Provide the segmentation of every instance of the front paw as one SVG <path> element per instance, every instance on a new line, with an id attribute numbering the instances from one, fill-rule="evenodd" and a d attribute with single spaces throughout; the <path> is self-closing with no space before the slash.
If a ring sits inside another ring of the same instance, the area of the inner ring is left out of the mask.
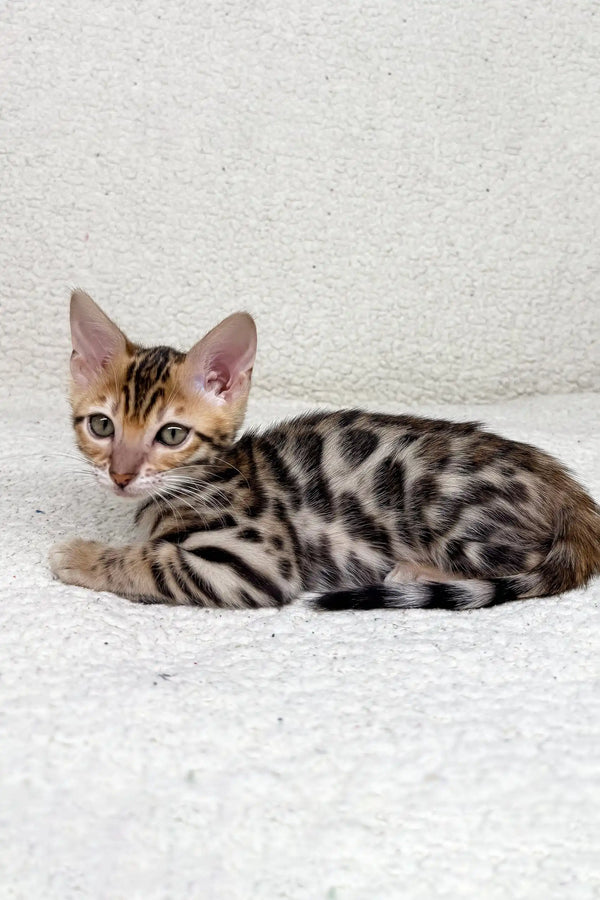
<path id="1" fill-rule="evenodd" d="M 63 543 L 56 544 L 50 549 L 49 560 L 51 570 L 55 577 L 66 583 L 99 590 L 103 589 L 102 579 L 103 566 L 102 553 L 105 548 L 101 543 L 76 538 Z"/>

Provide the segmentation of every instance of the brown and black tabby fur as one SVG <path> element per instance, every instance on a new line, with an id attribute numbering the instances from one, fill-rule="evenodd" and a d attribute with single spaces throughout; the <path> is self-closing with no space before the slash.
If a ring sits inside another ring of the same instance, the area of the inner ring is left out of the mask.
<path id="1" fill-rule="evenodd" d="M 85 293 L 75 292 L 72 299 L 73 379 L 71 396 L 77 442 L 100 478 L 119 494 L 143 498 L 135 519 L 149 537 L 119 548 L 78 539 L 53 549 L 52 569 L 62 581 L 114 592 L 134 600 L 228 608 L 281 606 L 306 591 L 320 594 L 314 604 L 321 609 L 392 607 L 467 609 L 530 597 L 557 594 L 583 585 L 600 570 L 600 509 L 557 461 L 536 448 L 488 433 L 475 424 L 366 413 L 356 410 L 314 413 L 235 439 L 245 411 L 256 344 L 254 324 L 245 313 L 230 317 L 185 355 L 166 347 L 147 349 L 131 344 Z M 154 438 L 166 421 L 190 429 L 182 447 L 160 446 Z M 108 414 L 114 423 L 115 435 L 99 439 L 89 429 L 90 414 Z"/>

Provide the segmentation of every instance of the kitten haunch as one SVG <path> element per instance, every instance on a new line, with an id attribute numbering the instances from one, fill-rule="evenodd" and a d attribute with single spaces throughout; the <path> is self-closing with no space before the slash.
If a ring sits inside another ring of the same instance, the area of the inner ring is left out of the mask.
<path id="1" fill-rule="evenodd" d="M 71 300 L 71 398 L 76 441 L 102 483 L 121 496 L 142 499 L 135 520 L 148 537 L 119 548 L 77 538 L 52 550 L 52 571 L 65 582 L 114 592 L 133 600 L 230 608 L 280 606 L 306 591 L 320 594 L 313 603 L 319 609 L 423 608 L 468 609 L 530 597 L 557 594 L 581 586 L 600 571 L 600 509 L 557 461 L 534 447 L 488 433 L 476 424 L 367 413 L 356 410 L 309 414 L 236 439 L 245 412 L 256 350 L 256 330 L 251 316 L 238 312 L 220 323 L 186 353 L 162 346 L 146 349 L 132 343 L 86 294 L 75 290 Z"/>

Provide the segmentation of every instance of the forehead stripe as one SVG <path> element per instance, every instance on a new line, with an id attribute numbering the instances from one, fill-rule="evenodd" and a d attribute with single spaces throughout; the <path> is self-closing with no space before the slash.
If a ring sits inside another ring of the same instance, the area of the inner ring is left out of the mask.
<path id="1" fill-rule="evenodd" d="M 125 381 L 123 393 L 124 395 L 124 411 L 125 417 L 129 415 L 131 399 L 131 381 L 135 365 L 135 360 L 132 360 L 127 369 L 125 376 Z"/>
<path id="2" fill-rule="evenodd" d="M 156 404 L 158 400 L 164 397 L 164 389 L 159 386 L 155 390 L 149 399 L 144 410 L 142 415 L 147 416 L 151 410 Z"/>
<path id="3" fill-rule="evenodd" d="M 146 416 L 159 399 L 164 393 L 163 387 L 171 373 L 171 366 L 174 361 L 180 361 L 185 355 L 171 348 L 161 346 L 145 350 L 139 350 L 127 369 L 124 391 L 124 411 L 126 416 L 133 415 L 141 419 Z"/>

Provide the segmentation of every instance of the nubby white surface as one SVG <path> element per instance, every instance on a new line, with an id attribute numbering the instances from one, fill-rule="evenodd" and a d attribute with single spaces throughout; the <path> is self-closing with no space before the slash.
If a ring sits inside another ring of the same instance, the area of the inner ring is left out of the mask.
<path id="1" fill-rule="evenodd" d="M 600 16 L 594 2 L 565 3 L 561 0 L 444 0 L 338 4 L 319 0 L 123 2 L 49 0 L 42 3 L 5 3 L 0 13 L 3 66 L 0 135 L 2 234 L 0 246 L 2 344 L 0 378 L 10 380 L 17 366 L 30 390 L 61 389 L 68 336 L 66 306 L 69 286 L 82 285 L 134 339 L 187 347 L 230 311 L 246 308 L 256 316 L 260 335 L 256 392 L 339 404 L 376 399 L 403 402 L 490 399 L 535 392 L 599 390 L 600 280 L 598 237 L 600 230 Z"/>
<path id="2" fill-rule="evenodd" d="M 249 900 L 420 900 L 468 898 L 592 900 L 600 890 L 600 792 L 598 660 L 600 656 L 600 582 L 572 595 L 459 614 L 429 611 L 315 614 L 300 603 L 278 611 L 233 612 L 137 605 L 52 581 L 44 559 L 51 542 L 75 534 L 118 541 L 131 533 L 131 513 L 97 489 L 63 453 L 72 446 L 64 409 L 53 413 L 22 400 L 1 406 L 4 433 L 19 422 L 20 451 L 3 454 L 0 662 L 1 895 L 12 900 L 98 898 Z M 591 395 L 420 411 L 482 419 L 509 436 L 533 441 L 567 461 L 596 497 L 600 497 L 600 397 Z M 288 402 L 254 404 L 249 419 L 258 423 L 299 409 Z"/>
<path id="3" fill-rule="evenodd" d="M 446 0 L 350 4 L 280 0 L 49 2 L 3 4 L 0 133 L 0 357 L 2 448 L 0 609 L 0 894 L 4 900 L 464 900 L 592 900 L 600 895 L 600 582 L 577 594 L 467 613 L 409 612 L 316 615 L 300 603 L 278 612 L 230 612 L 138 605 L 53 582 L 45 562 L 50 544 L 74 534 L 117 541 L 130 534 L 131 516 L 98 491 L 73 460 L 65 393 L 68 353 L 68 288 L 83 286 L 134 340 L 188 347 L 226 314 L 243 307 L 255 315 L 260 333 L 252 421 L 290 414 L 312 401 L 428 412 L 423 404 L 466 400 L 470 405 L 433 411 L 483 420 L 510 437 L 533 441 L 563 459 L 600 499 L 600 394 L 578 394 L 475 407 L 473 401 L 536 392 L 599 391 L 600 17 L 595 3 Z"/>

